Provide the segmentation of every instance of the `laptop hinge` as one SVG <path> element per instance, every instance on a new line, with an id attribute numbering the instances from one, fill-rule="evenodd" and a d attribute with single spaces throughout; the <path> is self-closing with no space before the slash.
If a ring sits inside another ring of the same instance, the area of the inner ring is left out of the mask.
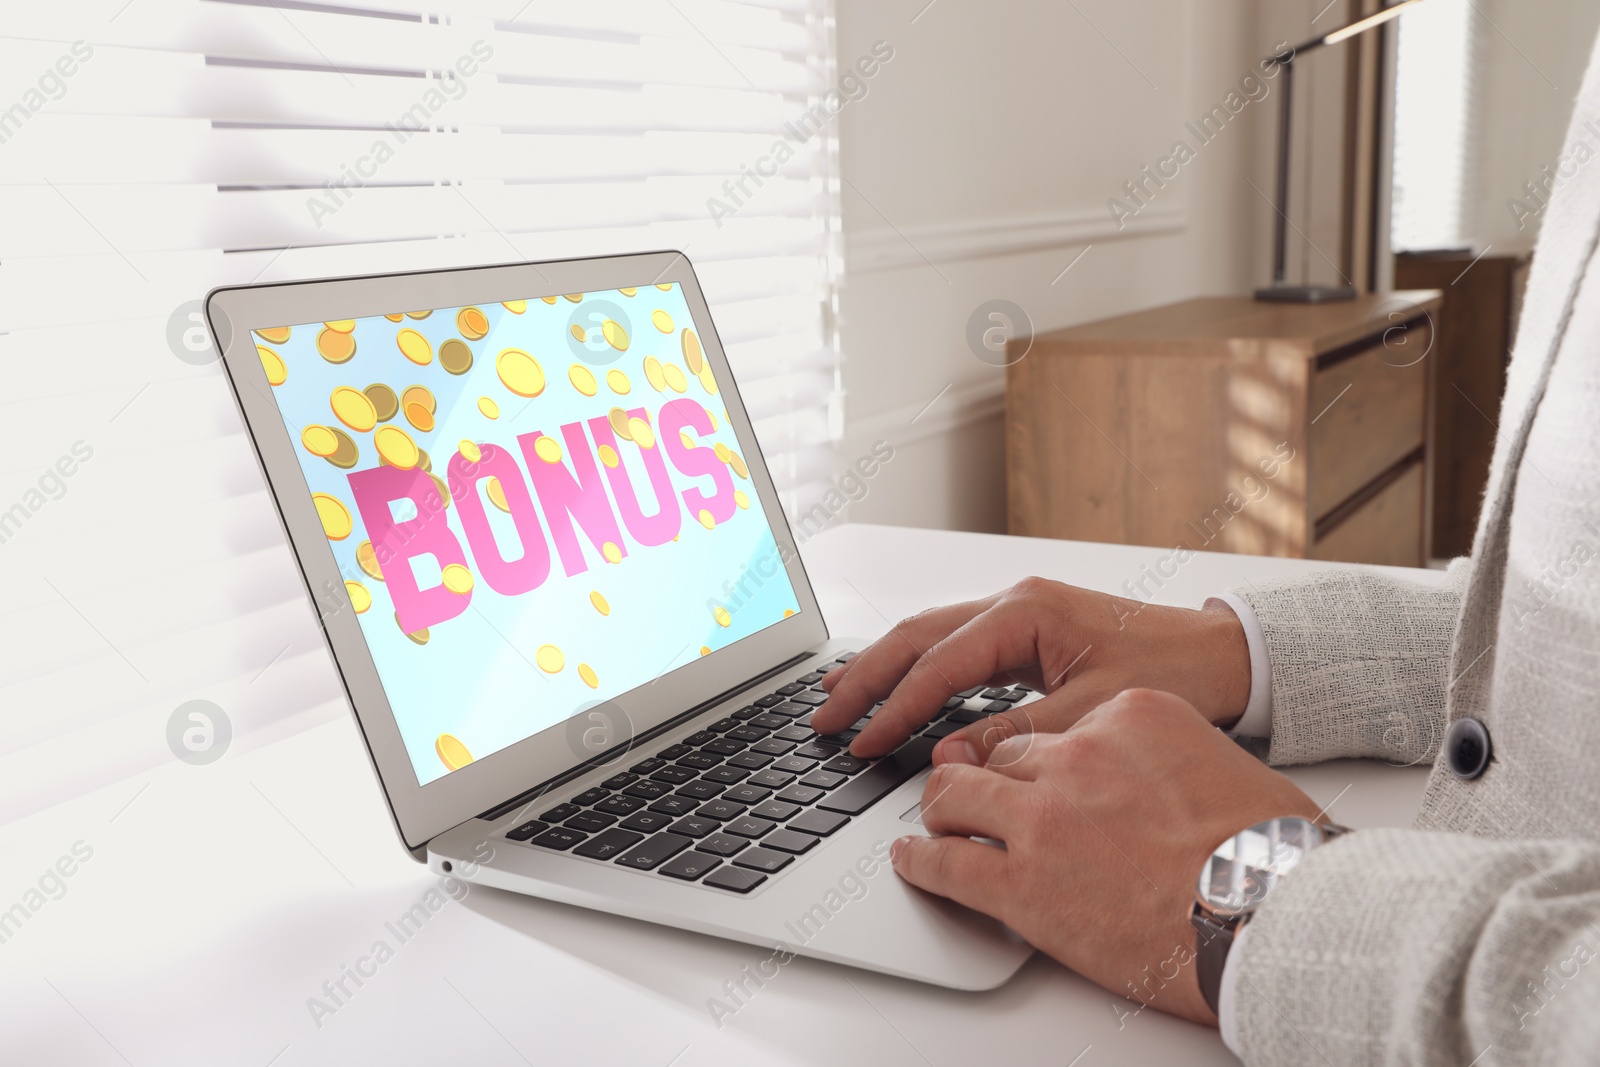
<path id="1" fill-rule="evenodd" d="M 799 654 L 699 704 L 643 733 L 636 735 L 623 744 L 603 751 L 564 772 L 517 795 L 476 816 L 478 820 L 495 821 L 519 806 L 547 794 L 553 789 L 573 780 L 666 732 L 740 693 L 757 686 L 777 675 L 789 671 L 797 664 L 819 654 L 814 650 Z"/>

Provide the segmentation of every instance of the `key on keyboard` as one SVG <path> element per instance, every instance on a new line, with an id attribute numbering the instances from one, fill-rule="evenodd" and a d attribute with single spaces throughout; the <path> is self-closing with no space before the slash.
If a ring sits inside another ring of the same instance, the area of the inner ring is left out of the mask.
<path id="1" fill-rule="evenodd" d="M 935 740 L 923 737 L 913 737 L 893 752 L 837 790 L 818 801 L 818 807 L 850 815 L 857 815 L 918 773 L 930 763 Z"/>

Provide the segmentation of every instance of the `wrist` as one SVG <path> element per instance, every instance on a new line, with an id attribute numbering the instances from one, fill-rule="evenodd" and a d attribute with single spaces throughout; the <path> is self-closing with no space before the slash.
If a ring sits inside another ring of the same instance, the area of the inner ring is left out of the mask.
<path id="1" fill-rule="evenodd" d="M 1224 728 L 1232 726 L 1243 716 L 1251 698 L 1252 672 L 1249 642 L 1243 625 L 1234 610 L 1223 600 L 1212 598 L 1199 610 L 1201 636 L 1197 644 L 1205 660 L 1199 664 L 1201 677 L 1208 679 L 1206 703 L 1198 707 L 1214 725 Z"/>

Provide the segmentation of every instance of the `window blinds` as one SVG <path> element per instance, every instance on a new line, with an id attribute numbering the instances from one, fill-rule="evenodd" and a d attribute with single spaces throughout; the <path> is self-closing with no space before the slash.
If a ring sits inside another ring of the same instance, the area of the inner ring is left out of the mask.
<path id="1" fill-rule="evenodd" d="M 1466 183 L 1472 136 L 1472 103 L 1479 72 L 1475 54 L 1474 10 L 1467 4 L 1434 4 L 1417 6 L 1400 20 L 1396 81 L 1393 177 L 1392 242 L 1397 250 L 1424 250 L 1457 247 L 1465 242 Z"/>
<path id="2" fill-rule="evenodd" d="M 98 0 L 86 3 L 13 5 L 0 32 L 0 403 L 5 445 L 0 468 L 0 820 L 168 759 L 166 723 L 179 704 L 200 697 L 224 709 L 236 737 L 257 743 L 341 712 L 343 703 L 223 376 L 198 333 L 197 302 L 214 285 L 678 247 L 695 262 L 776 482 L 792 514 L 820 493 L 839 401 L 834 313 L 839 233 L 835 132 L 824 123 L 797 124 L 831 88 L 833 27 L 830 0 L 614 0 L 600 5 L 514 0 Z M 780 139 L 793 150 L 774 174 L 749 176 Z M 744 180 L 736 201 L 723 183 Z"/>

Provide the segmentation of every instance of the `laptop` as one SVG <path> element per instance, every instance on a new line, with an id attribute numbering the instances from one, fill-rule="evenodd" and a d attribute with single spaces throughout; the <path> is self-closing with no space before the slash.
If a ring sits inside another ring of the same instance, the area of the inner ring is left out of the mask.
<path id="1" fill-rule="evenodd" d="M 845 750 L 852 733 L 821 738 L 808 729 L 823 675 L 860 644 L 829 635 L 690 261 L 670 252 L 222 288 L 205 300 L 209 325 L 404 848 L 438 875 L 960 989 L 992 989 L 1018 970 L 1032 949 L 996 921 L 903 884 L 887 863 L 892 840 L 921 830 L 918 804 L 936 739 L 1034 694 L 999 688 L 956 695 L 926 729 L 882 760 L 858 760 Z"/>

